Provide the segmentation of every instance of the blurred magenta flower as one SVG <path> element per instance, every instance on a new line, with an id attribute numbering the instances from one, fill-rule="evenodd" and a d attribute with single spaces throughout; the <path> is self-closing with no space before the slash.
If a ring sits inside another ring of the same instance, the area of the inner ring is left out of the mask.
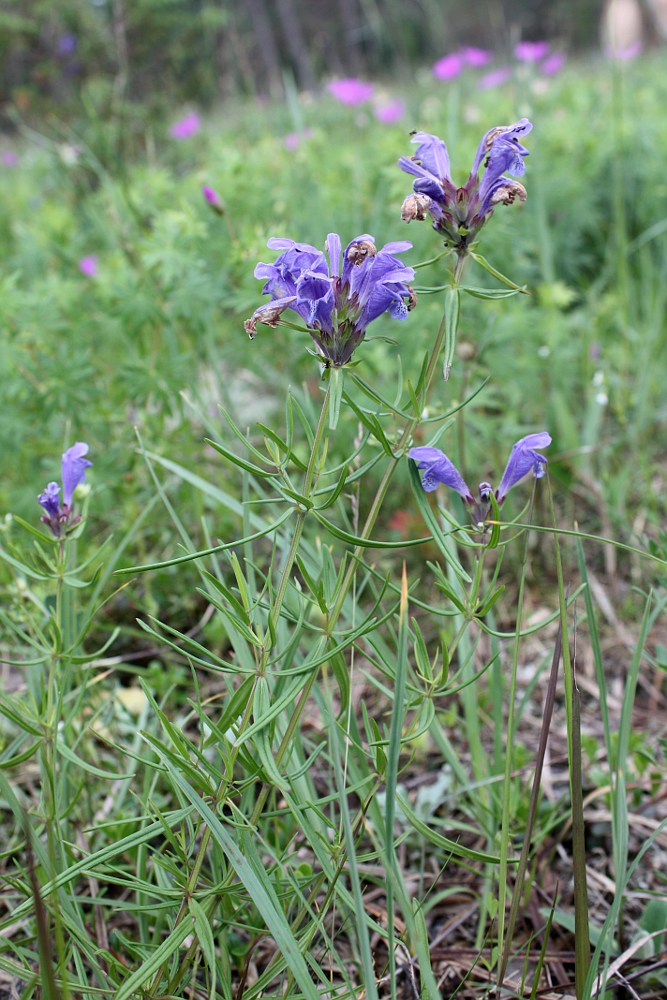
<path id="1" fill-rule="evenodd" d="M 510 80 L 512 74 L 510 67 L 504 66 L 493 70 L 481 76 L 477 82 L 478 88 L 483 90 L 496 88 L 505 84 Z"/>
<path id="2" fill-rule="evenodd" d="M 38 501 L 46 513 L 41 516 L 41 521 L 49 526 L 54 535 L 59 538 L 67 528 L 71 527 L 80 521 L 80 517 L 73 517 L 72 498 L 77 486 L 84 482 L 87 468 L 93 464 L 85 457 L 89 449 L 88 443 L 77 442 L 62 455 L 61 471 L 62 481 L 62 505 L 59 500 L 60 486 L 55 482 L 50 482 L 45 489 L 38 497 Z"/>
<path id="3" fill-rule="evenodd" d="M 375 110 L 375 116 L 378 121 L 384 124 L 393 124 L 399 121 L 405 115 L 405 103 L 400 99 L 395 99 L 385 104 L 379 105 Z"/>
<path id="4" fill-rule="evenodd" d="M 643 50 L 643 46 L 641 41 L 638 41 L 624 48 L 619 48 L 609 47 L 605 50 L 605 54 L 610 58 L 616 59 L 620 61 L 628 61 L 633 59 L 640 55 Z"/>
<path id="5" fill-rule="evenodd" d="M 490 496 L 494 495 L 499 505 L 503 503 L 510 489 L 531 471 L 535 478 L 544 477 L 547 459 L 535 449 L 544 449 L 553 441 L 547 432 L 538 432 L 524 437 L 514 444 L 500 483 L 496 490 L 489 482 L 481 482 L 478 487 L 478 501 L 474 498 L 470 489 L 450 459 L 437 448 L 425 446 L 410 449 L 408 455 L 424 473 L 422 481 L 422 488 L 428 492 L 435 491 L 440 483 L 456 491 L 470 508 L 473 519 L 476 524 L 485 521 L 491 510 Z"/>
<path id="6" fill-rule="evenodd" d="M 540 72 L 546 76 L 553 76 L 559 73 L 565 66 L 567 58 L 564 52 L 557 52 L 548 56 L 540 65 Z"/>
<path id="7" fill-rule="evenodd" d="M 466 65 L 473 68 L 479 68 L 488 64 L 493 59 L 493 54 L 488 50 L 476 47 L 463 47 L 460 51 L 461 56 Z"/>
<path id="8" fill-rule="evenodd" d="M 550 43 L 546 41 L 524 41 L 517 44 L 514 49 L 514 55 L 518 61 L 526 63 L 533 63 L 538 62 L 546 57 L 549 52 L 550 47 Z"/>
<path id="9" fill-rule="evenodd" d="M 8 149 L 3 151 L 0 155 L 0 161 L 4 167 L 13 167 L 18 165 L 19 159 L 18 154 L 13 150 Z"/>
<path id="10" fill-rule="evenodd" d="M 387 310 L 394 319 L 404 320 L 416 301 L 415 293 L 406 282 L 413 280 L 414 270 L 404 264 L 397 255 L 413 246 L 405 241 L 390 243 L 378 250 L 369 234 L 359 236 L 348 244 L 341 258 L 341 240 L 337 233 L 329 233 L 325 245 L 329 261 L 323 252 L 310 245 L 283 238 L 273 238 L 268 241 L 269 248 L 282 251 L 273 264 L 258 263 L 254 272 L 256 278 L 266 279 L 262 292 L 272 296 L 272 301 L 258 308 L 243 326 L 252 340 L 258 322 L 275 328 L 284 310 L 292 310 L 300 316 L 317 347 L 320 358 L 326 366 L 340 367 L 349 362 L 354 351 L 364 338 L 368 325 Z"/>
<path id="11" fill-rule="evenodd" d="M 491 216 L 496 205 L 501 203 L 507 205 L 526 200 L 526 191 L 522 184 L 511 180 L 505 174 L 515 177 L 525 174 L 525 158 L 530 151 L 519 141 L 531 132 L 533 126 L 528 119 L 524 118 L 511 125 L 494 127 L 484 135 L 479 145 L 467 183 L 458 189 L 451 178 L 449 156 L 445 143 L 437 136 L 422 132 L 415 133 L 412 142 L 418 144 L 414 157 L 400 157 L 398 164 L 405 172 L 414 176 L 413 193 L 405 199 L 402 209 L 403 221 L 422 220 L 429 214 L 435 230 L 445 237 L 445 246 L 453 248 L 460 257 L 465 255 L 482 227 Z M 484 172 L 480 180 L 479 172 L 483 166 Z"/>
<path id="12" fill-rule="evenodd" d="M 207 185 L 202 185 L 202 193 L 205 200 L 215 212 L 220 215 L 224 215 L 224 204 L 215 189 Z"/>
<path id="13" fill-rule="evenodd" d="M 453 53 L 443 57 L 434 63 L 432 69 L 433 76 L 437 79 L 442 80 L 448 80 L 456 78 L 462 71 L 465 65 L 463 56 L 459 53 Z"/>
<path id="14" fill-rule="evenodd" d="M 287 150 L 294 152 L 300 146 L 302 142 L 312 137 L 312 131 L 309 127 L 300 131 L 297 131 L 286 134 L 283 139 L 283 144 Z"/>
<path id="15" fill-rule="evenodd" d="M 98 272 L 98 257 L 95 255 L 87 255 L 79 260 L 78 265 L 81 273 L 88 277 L 95 277 Z"/>
<path id="16" fill-rule="evenodd" d="M 201 126 L 201 121 L 199 115 L 195 112 L 193 112 L 171 125 L 169 133 L 172 138 L 179 140 L 183 140 L 191 137 L 199 131 Z"/>
<path id="17" fill-rule="evenodd" d="M 330 82 L 327 86 L 328 92 L 337 100 L 344 105 L 355 106 L 368 102 L 373 97 L 373 85 L 360 80 L 356 78 L 342 78 Z"/>

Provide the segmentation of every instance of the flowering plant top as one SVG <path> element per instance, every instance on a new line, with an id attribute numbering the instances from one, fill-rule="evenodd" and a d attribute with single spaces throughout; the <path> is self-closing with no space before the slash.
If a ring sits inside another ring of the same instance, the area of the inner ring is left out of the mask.
<path id="1" fill-rule="evenodd" d="M 412 244 L 405 241 L 388 243 L 378 250 L 371 235 L 363 233 L 349 243 L 341 256 L 341 240 L 337 233 L 330 233 L 324 245 L 329 261 L 323 252 L 310 245 L 283 238 L 273 238 L 268 241 L 269 248 L 282 251 L 273 264 L 259 263 L 254 270 L 255 277 L 265 279 L 263 293 L 272 295 L 272 301 L 258 308 L 244 324 L 246 332 L 253 338 L 258 322 L 275 328 L 285 310 L 295 311 L 304 323 L 326 366 L 341 367 L 349 362 L 355 349 L 364 338 L 368 325 L 387 311 L 394 319 L 403 320 L 416 302 L 415 293 L 407 283 L 415 277 L 413 268 L 406 266 L 397 255 L 411 248 Z"/>
<path id="2" fill-rule="evenodd" d="M 489 515 L 491 508 L 491 493 L 495 498 L 499 506 L 503 503 L 510 489 L 531 471 L 536 479 L 544 476 L 547 459 L 535 449 L 546 448 L 552 440 L 550 435 L 544 431 L 525 436 L 514 444 L 498 488 L 494 490 L 493 486 L 487 482 L 480 483 L 478 489 L 478 500 L 476 500 L 467 484 L 451 460 L 439 449 L 427 446 L 411 448 L 408 455 L 424 473 L 422 481 L 422 488 L 428 492 L 435 491 L 440 483 L 456 491 L 470 508 L 472 517 L 475 523 L 483 523 Z"/>
<path id="3" fill-rule="evenodd" d="M 62 504 L 60 500 L 60 486 L 55 482 L 50 482 L 38 497 L 38 501 L 46 513 L 41 516 L 42 522 L 48 526 L 57 538 L 61 538 L 65 532 L 81 520 L 73 515 L 73 496 L 76 489 L 85 479 L 86 469 L 92 466 L 92 462 L 86 458 L 89 448 L 88 444 L 78 441 L 62 455 L 61 471 L 62 477 Z"/>
<path id="4" fill-rule="evenodd" d="M 413 183 L 413 194 L 408 196 L 403 203 L 402 214 L 404 221 L 423 220 L 428 213 L 433 221 L 433 228 L 445 236 L 445 244 L 455 249 L 460 256 L 465 254 L 481 228 L 491 216 L 496 205 L 501 203 L 506 205 L 526 200 L 526 190 L 522 184 L 504 175 L 521 176 L 525 173 L 524 159 L 530 152 L 520 141 L 533 127 L 529 119 L 523 118 L 512 125 L 494 127 L 485 134 L 480 143 L 468 179 L 463 187 L 457 188 L 451 177 L 449 156 L 445 142 L 436 136 L 423 132 L 416 133 L 412 141 L 418 145 L 414 157 L 401 157 L 398 162 L 401 169 L 417 178 Z"/>

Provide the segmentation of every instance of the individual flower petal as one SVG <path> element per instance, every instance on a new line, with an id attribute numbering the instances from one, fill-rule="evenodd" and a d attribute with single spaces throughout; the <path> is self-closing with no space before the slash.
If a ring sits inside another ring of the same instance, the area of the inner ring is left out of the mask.
<path id="1" fill-rule="evenodd" d="M 499 504 L 503 502 L 508 492 L 519 480 L 532 471 L 535 478 L 541 478 L 545 471 L 543 467 L 547 462 L 546 457 L 537 452 L 535 448 L 544 448 L 551 444 L 552 438 L 547 432 L 539 432 L 526 436 L 515 443 L 513 447 L 499 486 L 496 493 Z"/>
<path id="2" fill-rule="evenodd" d="M 417 132 L 411 141 L 418 145 L 413 158 L 428 173 L 439 180 L 450 179 L 450 162 L 447 148 L 443 140 L 434 135 L 423 132 Z"/>
<path id="3" fill-rule="evenodd" d="M 77 442 L 62 455 L 62 463 L 63 505 L 70 506 L 74 492 L 77 486 L 84 481 L 86 469 L 92 466 L 92 462 L 85 457 L 89 449 L 88 443 Z"/>
<path id="4" fill-rule="evenodd" d="M 362 81 L 356 78 L 342 78 L 344 79 L 333 80 L 327 85 L 327 89 L 332 96 L 341 103 L 348 106 L 356 106 L 370 101 L 373 95 L 373 85 Z"/>
<path id="5" fill-rule="evenodd" d="M 443 452 L 436 448 L 425 446 L 410 449 L 408 455 L 424 473 L 422 484 L 424 491 L 433 492 L 441 483 L 456 491 L 467 503 L 474 503 L 473 498 L 469 488 L 452 462 Z"/>

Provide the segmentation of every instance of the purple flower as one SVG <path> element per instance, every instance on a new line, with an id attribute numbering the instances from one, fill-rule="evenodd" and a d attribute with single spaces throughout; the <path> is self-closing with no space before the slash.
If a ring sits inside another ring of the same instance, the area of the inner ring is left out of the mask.
<path id="1" fill-rule="evenodd" d="M 254 270 L 255 277 L 265 279 L 263 293 L 272 295 L 272 301 L 258 308 L 244 326 L 252 340 L 258 322 L 275 328 L 284 310 L 291 309 L 301 317 L 326 366 L 340 367 L 346 364 L 365 335 L 366 329 L 373 320 L 388 311 L 393 318 L 403 320 L 416 301 L 416 295 L 407 283 L 414 278 L 414 270 L 404 265 L 398 254 L 410 249 L 412 244 L 404 241 L 389 243 L 377 251 L 372 236 L 364 234 L 351 241 L 344 251 L 341 265 L 341 239 L 336 233 L 330 233 L 325 245 L 329 261 L 323 252 L 310 245 L 283 238 L 273 238 L 268 241 L 269 248 L 282 251 L 273 264 L 259 263 Z"/>
<path id="2" fill-rule="evenodd" d="M 373 97 L 373 85 L 362 81 L 356 78 L 342 78 L 344 79 L 333 80 L 327 85 L 327 89 L 332 96 L 342 104 L 350 106 L 356 106 L 367 102 Z"/>
<path id="3" fill-rule="evenodd" d="M 201 123 L 199 115 L 195 112 L 193 112 L 173 124 L 169 129 L 169 133 L 172 138 L 179 140 L 184 140 L 189 138 L 196 134 L 200 129 Z"/>
<path id="4" fill-rule="evenodd" d="M 387 103 L 379 106 L 375 109 L 375 116 L 378 121 L 384 124 L 394 124 L 402 118 L 405 112 L 405 106 L 403 101 L 399 99 L 395 99 Z"/>
<path id="5" fill-rule="evenodd" d="M 488 64 L 493 57 L 492 53 L 485 49 L 474 47 L 464 47 L 460 50 L 460 54 L 467 66 L 474 68 L 479 68 Z"/>
<path id="6" fill-rule="evenodd" d="M 432 71 L 435 78 L 439 80 L 450 80 L 456 78 L 462 71 L 464 67 L 464 57 L 459 53 L 453 53 L 443 57 L 433 64 Z"/>
<path id="7" fill-rule="evenodd" d="M 50 482 L 45 489 L 38 497 L 38 501 L 46 513 L 41 516 L 42 522 L 48 525 L 55 536 L 59 538 L 69 529 L 80 521 L 80 516 L 74 517 L 72 502 L 74 493 L 78 485 L 84 482 L 86 469 L 93 464 L 85 457 L 88 452 L 89 444 L 77 442 L 63 454 L 61 467 L 62 483 L 62 505 L 59 500 L 60 486 L 55 482 Z"/>
<path id="8" fill-rule="evenodd" d="M 86 277 L 96 277 L 98 270 L 98 257 L 95 255 L 87 255 L 80 259 L 78 263 L 79 269 Z"/>
<path id="9" fill-rule="evenodd" d="M 562 52 L 557 52 L 548 56 L 541 64 L 539 68 L 541 73 L 546 76 L 552 76 L 557 74 L 564 68 L 566 61 L 566 55 Z"/>
<path id="10" fill-rule="evenodd" d="M 503 503 L 510 489 L 526 475 L 532 471 L 534 478 L 540 478 L 544 475 L 547 459 L 535 449 L 548 447 L 552 440 L 548 432 L 539 432 L 524 437 L 514 444 L 500 483 L 497 489 L 487 482 L 480 483 L 478 489 L 479 500 L 475 499 L 470 489 L 450 459 L 439 449 L 427 446 L 412 448 L 407 454 L 424 473 L 422 483 L 424 491 L 433 492 L 441 483 L 456 491 L 471 509 L 471 514 L 475 523 L 484 523 L 491 510 L 490 495 L 494 495 L 499 505 Z"/>
<path id="11" fill-rule="evenodd" d="M 518 61 L 526 63 L 533 63 L 538 62 L 546 57 L 549 51 L 550 45 L 548 41 L 524 41 L 517 44 L 514 49 L 514 55 Z"/>
<path id="12" fill-rule="evenodd" d="M 445 245 L 454 248 L 459 255 L 466 254 L 479 231 L 492 214 L 497 203 L 511 204 L 517 199 L 525 202 L 526 192 L 524 186 L 504 175 L 521 176 L 526 172 L 524 160 L 529 151 L 519 141 L 532 130 L 532 124 L 525 117 L 512 125 L 495 127 L 489 130 L 481 140 L 466 184 L 458 189 L 451 178 L 449 156 L 445 143 L 435 135 L 418 131 L 412 141 L 418 145 L 414 157 L 403 157 L 397 162 L 401 169 L 417 178 L 413 183 L 414 194 L 408 196 L 403 203 L 402 217 L 406 223 L 416 219 L 423 220 L 428 212 L 433 222 L 433 229 L 445 236 Z M 483 165 L 484 172 L 480 180 L 479 171 Z"/>
<path id="13" fill-rule="evenodd" d="M 303 141 L 304 141 L 312 137 L 312 131 L 309 127 L 299 132 L 291 132 L 284 136 L 283 143 L 286 149 L 292 152 L 296 151 Z"/>
<path id="14" fill-rule="evenodd" d="M 0 161 L 4 167 L 13 167 L 18 165 L 19 159 L 18 154 L 13 150 L 9 149 L 3 151 L 0 155 Z"/>
<path id="15" fill-rule="evenodd" d="M 202 193 L 205 200 L 216 213 L 220 215 L 224 215 L 224 205 L 218 193 L 211 187 L 207 185 L 202 185 Z"/>
<path id="16" fill-rule="evenodd" d="M 69 33 L 64 33 L 58 38 L 57 47 L 58 54 L 62 56 L 67 56 L 71 55 L 76 51 L 78 42 L 76 35 Z"/>
<path id="17" fill-rule="evenodd" d="M 491 71 L 479 78 L 477 82 L 478 88 L 483 90 L 492 89 L 504 85 L 511 77 L 511 68 L 504 66 Z"/>

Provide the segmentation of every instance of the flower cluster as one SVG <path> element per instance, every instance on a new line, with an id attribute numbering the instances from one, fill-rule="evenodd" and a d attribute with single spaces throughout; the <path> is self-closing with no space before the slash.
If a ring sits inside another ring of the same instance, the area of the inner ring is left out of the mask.
<path id="1" fill-rule="evenodd" d="M 479 231 L 492 214 L 496 204 L 511 204 L 517 200 L 526 201 L 526 191 L 522 184 L 504 175 L 521 176 L 525 173 L 524 159 L 529 153 L 520 140 L 532 130 L 532 124 L 527 118 L 523 118 L 512 125 L 493 127 L 481 139 L 467 183 L 458 189 L 451 178 L 449 156 L 445 143 L 437 136 L 422 132 L 417 132 L 412 141 L 418 144 L 414 157 L 401 157 L 397 163 L 403 170 L 417 178 L 412 185 L 414 193 L 405 199 L 402 210 L 403 221 L 422 220 L 430 214 L 434 229 L 444 235 L 446 245 L 453 247 L 460 256 L 465 254 Z M 480 178 L 482 165 L 485 170 Z"/>
<path id="2" fill-rule="evenodd" d="M 62 455 L 62 503 L 60 503 L 60 486 L 55 482 L 50 482 L 42 493 L 38 497 L 38 501 L 46 513 L 40 518 L 51 530 L 57 538 L 61 538 L 65 532 L 80 521 L 80 516 L 74 517 L 72 499 L 77 486 L 84 482 L 86 469 L 93 464 L 85 457 L 88 452 L 88 444 L 78 441 Z"/>
<path id="3" fill-rule="evenodd" d="M 340 367 L 349 362 L 355 349 L 364 338 L 368 325 L 387 310 L 394 319 L 403 320 L 416 301 L 415 293 L 407 283 L 414 278 L 414 269 L 406 266 L 397 255 L 411 248 L 412 244 L 404 241 L 389 243 L 378 250 L 371 235 L 362 234 L 350 242 L 341 256 L 341 239 L 336 233 L 330 233 L 325 245 L 329 263 L 323 252 L 310 245 L 283 238 L 273 238 L 268 241 L 269 248 L 282 251 L 274 264 L 258 263 L 254 272 L 256 278 L 265 279 L 263 293 L 272 295 L 272 301 L 258 308 L 244 324 L 246 331 L 252 339 L 258 322 L 275 328 L 284 310 L 292 310 L 300 316 L 317 347 L 319 355 L 327 366 Z"/>
<path id="4" fill-rule="evenodd" d="M 535 478 L 540 478 L 544 475 L 547 459 L 535 449 L 546 448 L 551 442 L 551 436 L 546 432 L 539 432 L 525 436 L 514 444 L 498 488 L 494 490 L 493 486 L 487 482 L 480 483 L 478 489 L 478 501 L 474 497 L 470 489 L 459 472 L 449 458 L 439 449 L 426 446 L 413 448 L 407 453 L 424 473 L 422 484 L 425 491 L 430 492 L 436 490 L 439 484 L 443 484 L 456 491 L 470 508 L 473 521 L 477 524 L 482 523 L 486 520 L 491 510 L 490 496 L 493 494 L 499 506 L 503 503 L 510 489 L 531 471 Z"/>

